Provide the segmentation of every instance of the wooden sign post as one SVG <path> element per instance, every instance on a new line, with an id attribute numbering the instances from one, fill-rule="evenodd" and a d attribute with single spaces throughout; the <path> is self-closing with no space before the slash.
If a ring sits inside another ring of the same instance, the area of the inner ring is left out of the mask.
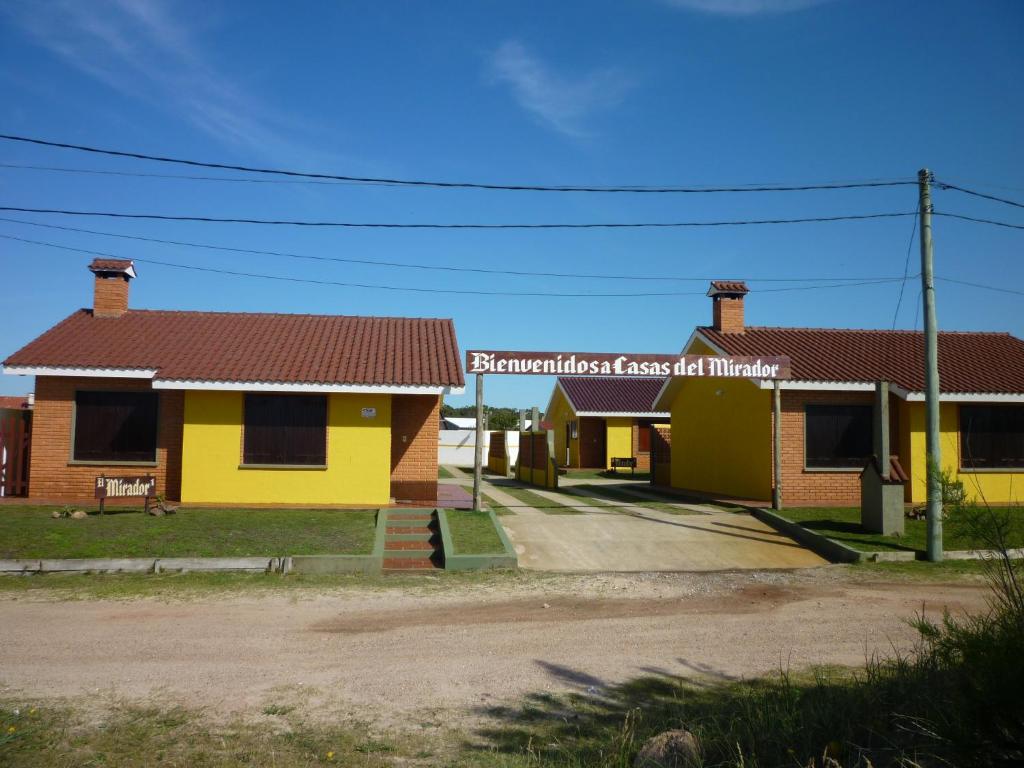
<path id="1" fill-rule="evenodd" d="M 156 498 L 156 478 L 150 475 L 131 477 L 107 477 L 102 475 L 96 478 L 94 493 L 94 498 L 99 499 L 99 512 L 103 515 L 105 508 L 105 499 L 110 498 L 125 498 L 140 497 L 144 499 L 144 510 L 148 513 L 150 499 Z"/>

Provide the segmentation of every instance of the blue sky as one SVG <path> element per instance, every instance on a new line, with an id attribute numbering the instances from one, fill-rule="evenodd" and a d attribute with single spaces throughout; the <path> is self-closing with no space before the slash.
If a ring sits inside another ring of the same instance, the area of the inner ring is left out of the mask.
<path id="1" fill-rule="evenodd" d="M 56 3 L 6 2 L 0 10 L 0 132 L 208 160 L 359 175 L 544 184 L 733 184 L 911 177 L 924 165 L 953 183 L 1024 199 L 1024 47 L 1024 4 L 1017 2 L 877 2 L 850 0 L 637 0 L 633 2 L 275 3 L 70 0 Z M 430 265 L 752 280 L 746 315 L 750 324 L 843 327 L 891 327 L 899 284 L 797 292 L 757 291 L 780 286 L 756 278 L 901 276 L 913 219 L 805 225 L 682 230 L 484 231 L 310 230 L 213 224 L 130 222 L 24 214 L 23 220 L 227 246 Z M 410 287 L 557 292 L 677 291 L 698 294 L 625 299 L 482 297 L 316 286 L 212 275 L 140 263 L 131 298 L 133 307 L 453 317 L 462 348 L 674 352 L 711 313 L 703 282 L 592 281 L 444 273 L 198 250 L 0 222 L 0 233 L 132 257 L 336 281 Z M 417 189 L 354 185 L 226 183 L 0 169 L 0 205 L 186 214 L 402 222 L 650 221 L 764 218 L 914 210 L 914 187 L 806 193 L 726 195 L 583 195 Z M 87 256 L 0 239 L 4 357 L 92 298 Z M 1024 232 L 937 218 L 934 226 L 937 275 L 1020 288 Z M 942 283 L 938 292 L 939 325 L 947 329 L 1007 330 L 1024 336 L 1021 297 Z M 181 174 L 187 169 L 0 142 L 0 163 Z M 534 377 L 489 377 L 487 402 L 514 407 L 545 406 L 552 381 Z M 937 190 L 936 208 L 1024 223 L 1024 211 Z M 914 327 L 918 282 L 909 283 L 897 326 Z M 4 375 L 0 392 L 26 392 L 30 381 Z M 919 271 L 915 241 L 909 271 Z"/>

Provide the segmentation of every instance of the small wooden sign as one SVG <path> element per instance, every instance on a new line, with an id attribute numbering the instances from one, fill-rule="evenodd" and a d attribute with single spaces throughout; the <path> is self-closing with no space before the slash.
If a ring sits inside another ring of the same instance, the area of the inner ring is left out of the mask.
<path id="1" fill-rule="evenodd" d="M 104 513 L 104 501 L 109 498 L 143 498 L 147 513 L 150 499 L 156 498 L 156 480 L 155 476 L 109 477 L 102 475 L 95 478 L 94 497 L 99 500 L 100 513 Z"/>

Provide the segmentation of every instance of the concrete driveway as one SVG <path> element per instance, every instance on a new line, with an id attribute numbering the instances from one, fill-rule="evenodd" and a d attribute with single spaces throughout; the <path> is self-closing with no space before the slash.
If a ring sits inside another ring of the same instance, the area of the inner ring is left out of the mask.
<path id="1" fill-rule="evenodd" d="M 499 518 L 518 554 L 520 567 L 540 570 L 570 572 L 603 571 L 708 571 L 742 569 L 771 569 L 812 567 L 827 564 L 819 556 L 747 514 L 725 513 L 678 515 L 651 510 L 632 512 L 615 509 L 569 515 L 519 512 Z"/>
<path id="2" fill-rule="evenodd" d="M 658 509 L 642 506 L 652 498 L 648 483 L 637 483 L 634 491 L 629 482 L 604 483 L 606 487 L 635 494 L 636 504 L 601 497 L 600 484 L 589 480 L 590 496 L 569 482 L 563 491 L 549 491 L 509 480 L 485 478 L 483 492 L 514 511 L 499 518 L 516 550 L 521 568 L 561 572 L 715 571 L 721 570 L 806 568 L 828 564 L 821 557 L 748 514 L 718 511 L 709 505 L 659 502 Z M 531 508 L 502 490 L 519 487 L 550 503 L 551 507 Z M 465 483 L 469 477 L 453 469 L 453 483 Z M 556 512 L 555 504 L 566 508 Z"/>

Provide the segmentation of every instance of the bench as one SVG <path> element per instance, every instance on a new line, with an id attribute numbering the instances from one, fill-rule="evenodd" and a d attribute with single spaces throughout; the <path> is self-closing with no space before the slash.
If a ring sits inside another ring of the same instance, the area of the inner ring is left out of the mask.
<path id="1" fill-rule="evenodd" d="M 612 457 L 610 461 L 611 470 L 614 474 L 618 468 L 630 468 L 632 474 L 635 474 L 635 470 L 637 466 L 637 459 L 634 457 Z"/>

